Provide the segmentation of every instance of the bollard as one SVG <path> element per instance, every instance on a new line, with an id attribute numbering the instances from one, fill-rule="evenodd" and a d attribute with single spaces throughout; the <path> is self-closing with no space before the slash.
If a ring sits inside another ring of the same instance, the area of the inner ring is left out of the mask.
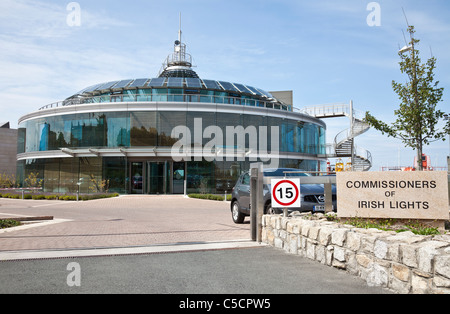
<path id="1" fill-rule="evenodd" d="M 250 210 L 251 240 L 256 242 L 257 238 L 257 211 L 256 213 L 257 207 L 255 206 L 257 203 L 257 184 L 258 170 L 257 168 L 253 168 L 252 170 L 251 168 L 250 190 Z"/>
<path id="2" fill-rule="evenodd" d="M 332 192 L 332 184 L 330 183 L 325 183 L 324 186 L 325 204 L 325 213 L 329 213 L 333 211 Z"/>
<path id="3" fill-rule="evenodd" d="M 252 241 L 262 242 L 262 217 L 264 213 L 263 186 L 263 163 L 257 163 L 255 164 L 251 164 L 251 168 L 250 193 L 250 207 L 251 237 Z"/>

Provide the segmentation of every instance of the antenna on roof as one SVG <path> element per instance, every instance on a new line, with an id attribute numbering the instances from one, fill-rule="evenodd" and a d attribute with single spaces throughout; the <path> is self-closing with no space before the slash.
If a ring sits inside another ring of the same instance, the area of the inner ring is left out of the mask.
<path id="1" fill-rule="evenodd" d="M 179 18 L 179 25 L 178 40 L 181 44 L 182 40 L 182 29 L 181 31 L 182 25 L 181 13 L 180 11 Z"/>
<path id="2" fill-rule="evenodd" d="M 182 26 L 181 11 L 179 17 L 179 25 L 178 38 L 174 44 L 174 50 L 173 54 L 169 55 L 164 62 L 160 71 L 159 77 L 191 77 L 198 78 L 198 76 L 192 69 L 192 56 L 186 52 L 186 44 L 182 42 Z"/>

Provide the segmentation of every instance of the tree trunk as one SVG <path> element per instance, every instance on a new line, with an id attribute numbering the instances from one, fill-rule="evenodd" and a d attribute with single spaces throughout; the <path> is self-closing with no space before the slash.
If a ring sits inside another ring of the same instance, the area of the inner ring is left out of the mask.
<path id="1" fill-rule="evenodd" d="M 418 171 L 423 171 L 423 166 L 422 157 L 423 151 L 422 147 L 422 143 L 420 141 L 417 151 L 417 164 L 416 166 Z"/>

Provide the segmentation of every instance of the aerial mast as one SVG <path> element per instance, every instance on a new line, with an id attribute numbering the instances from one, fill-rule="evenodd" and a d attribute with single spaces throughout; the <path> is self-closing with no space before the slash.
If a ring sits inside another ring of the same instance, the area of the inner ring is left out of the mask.
<path id="1" fill-rule="evenodd" d="M 178 38 L 174 44 L 174 50 L 173 54 L 169 55 L 164 62 L 160 71 L 159 76 L 168 76 L 189 77 L 193 77 L 198 78 L 198 76 L 192 69 L 192 56 L 186 52 L 186 44 L 182 42 L 182 26 L 181 11 L 179 17 L 179 25 Z"/>

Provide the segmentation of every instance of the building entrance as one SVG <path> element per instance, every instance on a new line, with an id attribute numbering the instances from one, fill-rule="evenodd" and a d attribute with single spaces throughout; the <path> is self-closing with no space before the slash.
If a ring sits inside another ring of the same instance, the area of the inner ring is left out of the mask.
<path id="1" fill-rule="evenodd" d="M 165 161 L 135 161 L 129 162 L 130 176 L 131 180 L 130 181 L 129 194 L 148 194 L 152 195 L 167 194 L 184 194 L 186 183 L 186 166 L 185 162 L 177 163 L 179 162 Z"/>

